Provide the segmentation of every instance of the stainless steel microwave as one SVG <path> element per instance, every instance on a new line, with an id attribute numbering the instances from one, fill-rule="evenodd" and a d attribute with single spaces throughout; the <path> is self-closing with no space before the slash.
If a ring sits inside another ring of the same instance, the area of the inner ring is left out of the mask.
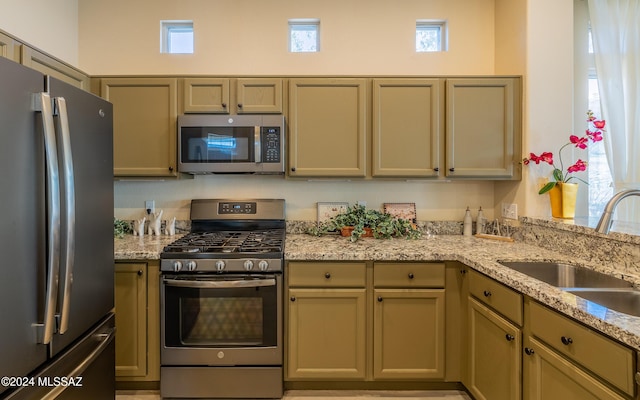
<path id="1" fill-rule="evenodd" d="M 283 116 L 279 115 L 182 115 L 178 117 L 178 170 L 183 173 L 196 174 L 231 173 L 284 174 L 285 124 Z"/>

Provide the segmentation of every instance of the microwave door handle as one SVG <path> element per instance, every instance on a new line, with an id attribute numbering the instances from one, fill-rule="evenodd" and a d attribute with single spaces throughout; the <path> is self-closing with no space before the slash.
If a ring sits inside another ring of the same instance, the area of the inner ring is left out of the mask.
<path id="1" fill-rule="evenodd" d="M 74 262 L 75 244 L 75 186 L 70 134 L 66 101 L 63 97 L 59 97 L 54 99 L 58 114 L 60 127 L 59 138 L 60 147 L 62 148 L 62 170 L 65 183 L 65 214 L 66 230 L 64 234 L 66 238 L 66 245 L 63 255 L 63 265 L 65 269 L 62 290 L 62 303 L 60 306 L 60 320 L 59 333 L 64 334 L 68 328 Z"/>
<path id="2" fill-rule="evenodd" d="M 34 103 L 35 111 L 40 112 L 42 120 L 45 150 L 47 191 L 47 239 L 48 245 L 46 271 L 46 278 L 44 318 L 43 323 L 37 323 L 38 333 L 38 343 L 49 344 L 54 334 L 56 305 L 58 294 L 60 239 L 60 182 L 56 140 L 52 101 L 48 93 L 43 92 L 36 95 Z"/>
<path id="3" fill-rule="evenodd" d="M 261 139 L 260 128 L 259 126 L 255 126 L 254 129 L 254 154 L 255 162 L 257 163 L 261 163 L 262 153 Z"/>
<path id="4" fill-rule="evenodd" d="M 266 287 L 276 285 L 276 279 L 270 279 L 247 280 L 227 281 L 223 280 L 201 281 L 187 280 L 165 279 L 164 282 L 166 286 L 190 288 L 210 288 L 214 289 L 237 288 Z"/>

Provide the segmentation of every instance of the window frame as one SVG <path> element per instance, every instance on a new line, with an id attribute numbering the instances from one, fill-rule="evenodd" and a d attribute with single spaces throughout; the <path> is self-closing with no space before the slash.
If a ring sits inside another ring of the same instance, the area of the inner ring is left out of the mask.
<path id="1" fill-rule="evenodd" d="M 288 19 L 288 51 L 291 53 L 316 53 L 320 52 L 321 46 L 321 39 L 320 35 L 321 31 L 320 26 L 320 19 L 312 18 L 308 19 Z M 293 45 L 292 34 L 294 30 L 303 31 L 315 31 L 316 37 L 314 50 L 309 50 L 297 51 L 293 49 Z M 297 28 L 301 28 L 301 26 L 308 29 L 294 29 Z"/>
<path id="2" fill-rule="evenodd" d="M 423 19 L 419 20 L 416 20 L 415 37 L 415 53 L 432 53 L 443 52 L 447 51 L 448 47 L 448 29 L 446 20 L 428 20 Z M 439 35 L 438 48 L 435 50 L 420 50 L 418 47 L 418 33 L 423 30 L 433 30 L 437 29 Z"/>
<path id="3" fill-rule="evenodd" d="M 160 41 L 160 52 L 164 54 L 193 54 L 195 51 L 195 34 L 194 25 L 192 20 L 160 20 L 161 27 L 160 32 L 161 36 Z M 171 51 L 171 35 L 172 31 L 182 31 L 182 30 L 191 32 L 192 37 L 191 52 L 175 52 Z"/>

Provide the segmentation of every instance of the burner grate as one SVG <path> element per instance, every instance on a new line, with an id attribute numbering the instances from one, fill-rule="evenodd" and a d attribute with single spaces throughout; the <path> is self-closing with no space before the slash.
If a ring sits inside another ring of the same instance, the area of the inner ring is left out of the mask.
<path id="1" fill-rule="evenodd" d="M 193 232 L 188 234 L 182 238 L 177 240 L 164 248 L 163 253 L 180 253 L 184 254 L 195 253 L 260 253 L 281 252 L 283 248 L 284 234 L 284 230 L 280 229 L 257 231 L 230 231 L 208 232 Z"/>

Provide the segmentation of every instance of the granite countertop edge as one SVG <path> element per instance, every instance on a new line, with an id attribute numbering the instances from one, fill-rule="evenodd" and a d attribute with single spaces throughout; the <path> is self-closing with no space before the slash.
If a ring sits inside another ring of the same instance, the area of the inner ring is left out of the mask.
<path id="1" fill-rule="evenodd" d="M 594 315 L 588 302 L 578 297 L 501 265 L 498 261 L 563 261 L 588 267 L 606 273 L 615 274 L 613 267 L 582 260 L 535 246 L 518 242 L 504 242 L 457 235 L 442 235 L 414 240 L 400 239 L 380 240 L 365 238 L 353 243 L 344 238 L 333 236 L 314 237 L 306 234 L 287 234 L 285 248 L 285 259 L 291 261 L 458 261 L 512 288 L 633 348 L 640 352 L 640 318 L 608 310 L 604 314 Z M 175 240 L 180 236 L 147 236 L 139 237 L 128 235 L 114 240 L 115 250 L 114 257 L 116 261 L 129 260 L 158 260 L 164 246 Z M 624 278 L 640 287 L 640 280 L 625 274 Z"/>

